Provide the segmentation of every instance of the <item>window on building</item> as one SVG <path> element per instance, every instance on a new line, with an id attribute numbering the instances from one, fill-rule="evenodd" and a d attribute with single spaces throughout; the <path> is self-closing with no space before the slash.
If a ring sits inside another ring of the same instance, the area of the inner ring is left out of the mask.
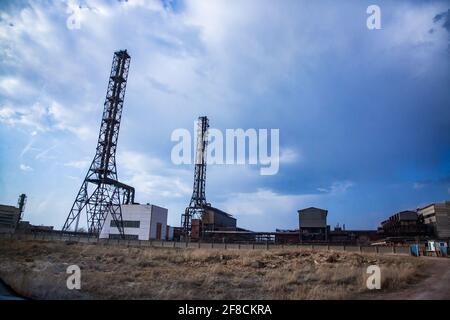
<path id="1" fill-rule="evenodd" d="M 138 235 L 135 235 L 125 234 L 125 239 L 128 240 L 139 240 Z M 121 235 L 119 234 L 110 234 L 109 237 L 109 239 L 122 239 Z"/>
<path id="2" fill-rule="evenodd" d="M 123 220 L 123 227 L 126 228 L 140 228 L 140 221 L 137 221 Z M 116 221 L 112 220 L 111 219 L 110 226 L 111 227 L 117 227 Z"/>

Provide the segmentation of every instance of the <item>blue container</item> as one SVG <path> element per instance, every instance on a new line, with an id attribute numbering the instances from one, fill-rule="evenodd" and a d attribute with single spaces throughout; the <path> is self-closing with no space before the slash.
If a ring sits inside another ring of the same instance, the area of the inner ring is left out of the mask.
<path id="1" fill-rule="evenodd" d="M 414 245 L 410 245 L 410 253 L 413 257 L 414 256 L 418 257 L 419 255 L 419 245 L 415 244 Z"/>

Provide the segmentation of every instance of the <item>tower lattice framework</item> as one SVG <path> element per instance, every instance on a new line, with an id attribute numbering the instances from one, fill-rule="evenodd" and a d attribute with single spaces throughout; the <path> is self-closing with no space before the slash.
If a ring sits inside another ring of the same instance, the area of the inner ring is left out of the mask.
<path id="1" fill-rule="evenodd" d="M 86 175 L 63 227 L 65 231 L 70 230 L 74 225 L 74 231 L 78 230 L 80 217 L 84 210 L 86 213 L 88 232 L 94 234 L 99 235 L 107 216 L 111 215 L 112 219 L 117 227 L 121 236 L 124 237 L 124 233 L 121 204 L 134 203 L 134 188 L 118 181 L 116 162 L 116 152 L 119 132 L 130 62 L 130 57 L 126 50 L 115 52 L 112 65 L 98 140 L 95 156 Z"/>
<path id="2" fill-rule="evenodd" d="M 187 237 L 191 236 L 192 219 L 198 218 L 202 218 L 205 206 L 209 205 L 206 200 L 205 192 L 207 156 L 208 135 L 209 121 L 207 117 L 203 116 L 204 117 L 199 117 L 197 127 L 197 135 L 196 156 L 194 176 L 193 194 L 188 207 L 185 210 L 184 214 L 182 214 L 182 224 L 184 236 Z"/>

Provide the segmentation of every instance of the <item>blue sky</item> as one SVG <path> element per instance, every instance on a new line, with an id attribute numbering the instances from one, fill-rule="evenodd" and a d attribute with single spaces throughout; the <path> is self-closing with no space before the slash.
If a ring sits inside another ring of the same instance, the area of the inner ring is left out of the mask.
<path id="1" fill-rule="evenodd" d="M 181 213 L 189 202 L 193 177 L 192 165 L 175 166 L 170 159 L 172 130 L 191 127 L 198 115 L 208 115 L 212 127 L 224 130 L 228 128 L 280 128 L 281 163 L 278 175 L 261 177 L 258 166 L 219 165 L 207 167 L 207 198 L 215 206 L 235 215 L 241 227 L 257 230 L 298 227 L 296 210 L 310 205 L 329 209 L 329 224 L 333 227 L 337 222 L 353 229 L 376 228 L 380 221 L 396 212 L 450 199 L 450 3 L 446 1 L 376 1 L 381 8 L 382 30 L 368 30 L 366 8 L 374 1 L 347 1 L 338 5 L 336 1 L 118 1 L 95 0 L 73 1 L 1 1 L 0 11 L 0 204 L 15 204 L 20 193 L 28 193 L 28 203 L 24 218 L 34 223 L 62 226 L 94 153 L 113 51 L 127 48 L 132 58 L 117 155 L 119 179 L 136 187 L 138 201 L 168 207 L 170 224 L 179 226 Z M 65 22 L 80 5 L 80 29 L 68 29 Z"/>

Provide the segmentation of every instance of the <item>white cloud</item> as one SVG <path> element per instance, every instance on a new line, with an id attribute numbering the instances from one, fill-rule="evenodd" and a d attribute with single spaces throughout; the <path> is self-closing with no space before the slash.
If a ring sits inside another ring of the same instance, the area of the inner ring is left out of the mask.
<path id="1" fill-rule="evenodd" d="M 238 219 L 238 225 L 239 227 L 256 231 L 272 231 L 276 228 L 289 229 L 293 229 L 298 227 L 298 217 L 297 210 L 303 207 L 308 207 L 319 203 L 324 195 L 316 194 L 286 194 L 278 193 L 272 190 L 260 188 L 254 192 L 240 193 L 234 193 L 223 195 L 226 200 L 211 204 L 231 214 Z"/>
<path id="2" fill-rule="evenodd" d="M 147 104 L 151 104 L 152 116 L 162 120 L 154 123 L 155 131 L 167 126 L 165 120 L 173 119 L 173 112 L 177 113 L 177 122 L 191 123 L 194 113 L 206 110 L 213 115 L 220 114 L 222 121 L 247 111 L 238 104 L 253 94 L 265 95 L 284 81 L 292 81 L 294 68 L 314 68 L 324 53 L 348 53 L 349 41 L 341 15 L 352 15 L 355 9 L 347 3 L 342 9 L 325 3 L 315 5 L 320 18 L 303 10 L 304 2 L 290 2 L 280 7 L 269 1 L 262 5 L 257 1 L 186 1 L 184 11 L 178 14 L 165 10 L 162 1 L 135 0 L 126 2 L 98 0 L 85 0 L 81 12 L 82 21 L 80 30 L 67 30 L 68 7 L 76 10 L 77 1 L 42 3 L 34 1 L 17 15 L 8 15 L 7 20 L 13 23 L 14 27 L 4 24 L 0 25 L 0 35 L 3 63 L 8 66 L 14 66 L 14 72 L 1 78 L 0 85 L 6 92 L 15 92 L 18 87 L 29 87 L 35 98 L 20 104 L 11 102 L 0 110 L 0 121 L 12 125 L 33 125 L 42 130 L 51 128 L 70 131 L 82 139 L 91 139 L 95 136 L 99 113 L 104 97 L 105 80 L 112 51 L 127 46 L 132 54 L 130 81 L 125 105 L 126 109 L 138 108 L 147 116 Z M 386 25 L 387 31 L 379 34 L 380 48 L 413 46 L 431 41 L 439 48 L 448 44 L 443 35 L 427 34 L 432 22 L 433 13 L 441 11 L 440 5 L 400 6 L 393 11 L 397 22 Z M 39 78 L 22 85 L 29 73 L 35 74 Z M 135 111 L 128 115 L 135 125 L 140 119 Z M 323 41 L 322 36 L 328 36 L 331 29 L 334 33 L 334 41 Z M 362 41 L 360 46 L 366 46 L 369 40 L 355 36 L 354 41 Z M 288 149 L 282 160 L 295 161 Z M 42 113 L 55 121 L 49 125 Z M 189 104 L 189 108 L 175 107 Z M 421 55 L 430 54 L 426 49 Z M 350 27 L 356 22 L 348 21 Z M 221 112 L 226 107 L 227 113 Z"/>
<path id="3" fill-rule="evenodd" d="M 289 195 L 277 193 L 268 189 L 259 189 L 255 192 L 247 193 L 237 193 L 228 195 L 229 200 L 224 201 L 221 205 L 229 212 L 241 217 L 245 216 L 266 217 L 272 214 L 277 214 L 289 212 L 289 213 L 294 212 L 301 206 L 308 202 L 316 200 L 321 196 L 314 194 Z"/>
<path id="4" fill-rule="evenodd" d="M 40 131 L 44 131 L 48 129 L 43 124 L 43 118 L 45 118 L 47 111 L 40 104 L 36 103 L 29 107 L 16 106 L 6 105 L 0 107 L 0 122 L 10 126 L 23 126 L 30 127 L 34 129 Z"/>
<path id="5" fill-rule="evenodd" d="M 68 108 L 63 108 L 57 101 L 48 101 L 45 103 L 38 102 L 29 107 L 5 105 L 0 107 L 0 122 L 10 126 L 17 126 L 28 127 L 32 130 L 32 135 L 36 135 L 38 132 L 61 131 L 71 132 L 83 140 L 95 137 L 95 134 L 91 127 L 86 125 L 84 121 L 76 121 L 82 118 L 81 114 L 74 111 Z"/>
<path id="6" fill-rule="evenodd" d="M 10 76 L 4 76 L 0 78 L 0 94 L 6 97 L 14 99 L 18 97 L 22 99 L 28 97 L 33 97 L 37 93 L 34 85 L 22 78 Z M 25 76 L 27 75 L 22 75 Z"/>
<path id="7" fill-rule="evenodd" d="M 295 149 L 291 148 L 281 148 L 280 153 L 280 163 L 293 163 L 297 162 L 301 160 L 301 156 L 300 155 Z"/>
<path id="8" fill-rule="evenodd" d="M 136 201 L 142 203 L 150 203 L 167 208 L 169 212 L 169 224 L 179 226 L 181 214 L 188 204 L 192 191 L 192 186 L 193 172 L 179 168 L 154 156 L 141 152 L 127 150 L 119 153 L 117 157 L 118 165 L 118 173 L 120 181 L 134 187 L 136 191 Z"/>
<path id="9" fill-rule="evenodd" d="M 11 78 L 1 78 L 0 81 L 0 92 L 8 94 L 9 95 L 18 94 L 20 91 L 20 84 L 18 80 L 19 79 Z"/>
<path id="10" fill-rule="evenodd" d="M 71 108 L 63 107 L 59 102 L 54 101 L 49 105 L 48 110 L 49 116 L 51 116 L 55 123 L 55 124 L 51 126 L 51 130 L 59 130 L 72 132 L 82 140 L 94 139 L 96 136 L 95 130 L 91 127 L 84 124 L 82 120 L 83 118 L 77 110 L 77 108 Z"/>
<path id="11" fill-rule="evenodd" d="M 393 16 L 390 20 L 390 24 L 387 26 L 390 33 L 383 38 L 389 41 L 388 45 L 395 49 L 406 46 L 412 48 L 417 48 L 420 46 L 430 46 L 436 49 L 443 49 L 448 38 L 448 34 L 444 28 L 438 28 L 433 19 L 437 13 L 441 12 L 446 6 L 436 1 L 435 3 L 430 3 L 426 5 L 414 6 L 406 4 L 396 5 L 392 12 Z M 419 57 L 424 53 L 419 50 L 416 52 L 411 52 L 414 56 Z M 430 32 L 430 29 L 434 29 L 434 32 Z"/>
<path id="12" fill-rule="evenodd" d="M 227 199 L 213 204 L 213 205 L 233 215 L 238 218 L 238 225 L 245 228 L 266 231 L 276 228 L 288 229 L 297 228 L 298 224 L 298 217 L 297 210 L 311 206 L 320 206 L 330 200 L 334 201 L 338 198 L 343 196 L 348 189 L 355 184 L 350 181 L 343 181 L 341 182 L 334 182 L 329 188 L 318 188 L 319 193 L 297 194 L 285 194 L 276 192 L 270 189 L 260 188 L 253 192 L 241 192 L 224 194 L 222 198 Z"/>
<path id="13" fill-rule="evenodd" d="M 185 198 L 189 197 L 192 190 L 191 185 L 186 183 L 187 179 L 191 175 L 190 171 L 179 169 L 173 169 L 171 163 L 166 163 L 157 158 L 141 153 L 133 151 L 126 151 L 118 155 L 121 165 L 124 169 L 121 175 L 125 177 L 127 183 L 135 187 L 138 194 L 142 194 L 146 197 L 157 198 Z"/>
<path id="14" fill-rule="evenodd" d="M 327 187 L 321 187 L 317 188 L 318 191 L 323 193 L 327 193 L 333 195 L 337 195 L 345 193 L 350 188 L 354 186 L 354 183 L 351 181 L 345 180 L 347 181 L 337 181 L 332 183 L 331 186 Z"/>
<path id="15" fill-rule="evenodd" d="M 78 169 L 87 169 L 88 165 L 89 167 L 90 161 L 88 160 L 74 160 L 76 161 L 71 161 L 64 163 L 64 166 L 69 167 L 75 168 Z"/>
<path id="16" fill-rule="evenodd" d="M 20 164 L 20 170 L 27 172 L 32 171 L 33 171 L 33 168 L 29 166 L 24 164 Z"/>

